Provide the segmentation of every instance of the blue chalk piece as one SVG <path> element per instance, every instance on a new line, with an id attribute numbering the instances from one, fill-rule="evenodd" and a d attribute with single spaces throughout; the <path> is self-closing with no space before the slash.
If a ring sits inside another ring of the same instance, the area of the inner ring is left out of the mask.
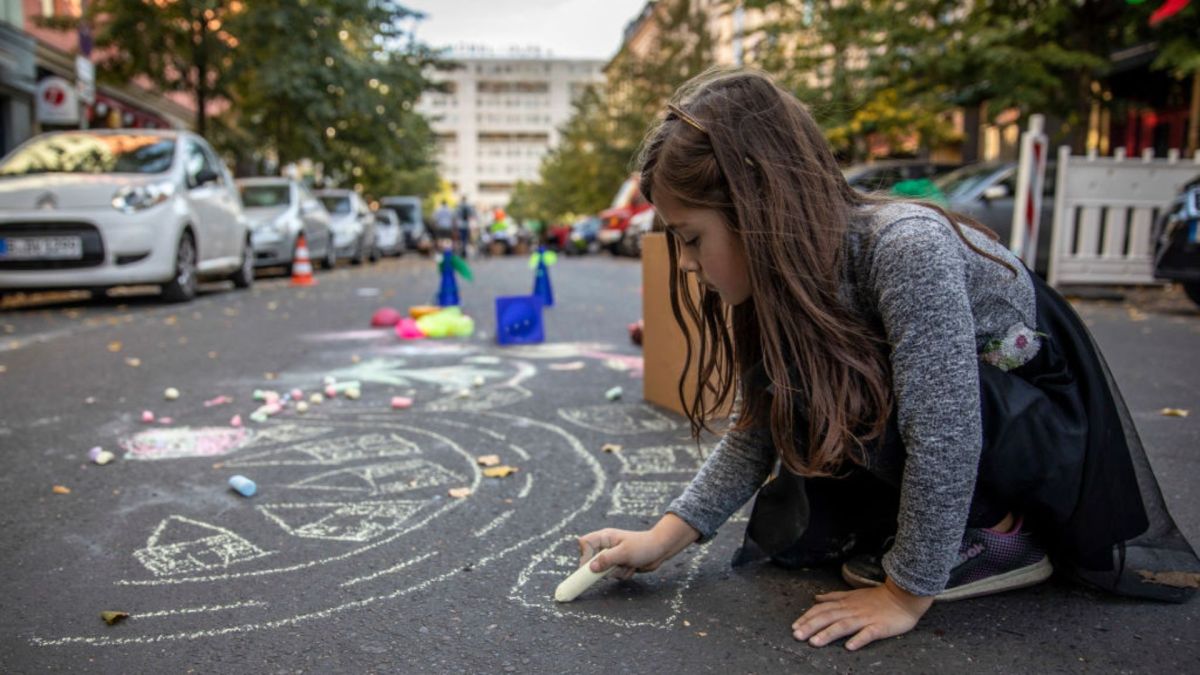
<path id="1" fill-rule="evenodd" d="M 252 497 L 257 492 L 257 487 L 254 481 L 242 475 L 235 475 L 229 478 L 229 486 L 244 497 Z"/>
<path id="2" fill-rule="evenodd" d="M 496 335 L 497 343 L 503 345 L 540 343 L 544 341 L 543 305 L 541 299 L 535 296 L 503 296 L 496 298 Z"/>

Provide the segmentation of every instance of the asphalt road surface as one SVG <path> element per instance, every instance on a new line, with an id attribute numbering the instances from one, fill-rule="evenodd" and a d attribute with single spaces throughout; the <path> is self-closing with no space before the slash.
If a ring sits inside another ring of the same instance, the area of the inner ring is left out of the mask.
<path id="1" fill-rule="evenodd" d="M 791 639 L 789 625 L 820 591 L 844 588 L 833 570 L 789 572 L 762 563 L 730 569 L 745 523 L 736 516 L 709 545 L 690 548 L 659 571 L 625 583 L 605 580 L 569 605 L 552 601 L 553 588 L 578 564 L 574 536 L 598 527 L 647 527 L 693 474 L 712 443 L 691 444 L 684 420 L 641 401 L 640 350 L 628 340 L 626 325 L 640 316 L 639 263 L 605 257 L 561 260 L 552 270 L 557 305 L 546 312 L 546 343 L 529 347 L 496 346 L 492 298 L 529 292 L 533 276 L 523 258 L 475 260 L 476 281 L 461 284 L 464 310 L 478 322 L 472 338 L 408 343 L 368 325 L 374 309 L 429 303 L 439 281 L 432 261 L 412 257 L 322 274 L 317 288 L 296 289 L 281 277 L 261 279 L 249 293 L 215 285 L 189 305 L 166 305 L 137 293 L 96 301 L 69 295 L 7 305 L 0 315 L 0 523 L 0 671 L 7 672 L 927 672 L 1195 672 L 1200 670 L 1200 600 L 1173 606 L 1114 598 L 1058 581 L 1001 596 L 935 606 L 914 632 L 850 654 L 839 645 L 816 650 Z M 1154 289 L 1119 300 L 1078 301 L 1123 388 L 1173 512 L 1190 541 L 1200 542 L 1200 415 L 1196 363 L 1200 313 L 1177 294 Z M 322 392 L 326 376 L 343 388 L 331 399 L 254 423 L 255 390 Z M 257 481 L 258 494 L 243 498 L 226 484 L 237 473 Z M 482 454 L 519 470 L 504 477 L 485 476 Z M 100 467 L 87 459 L 95 445 L 117 454 L 116 462 Z M 127 611 L 128 618 L 107 626 L 101 611 Z M 412 409 L 392 410 L 393 396 L 412 397 Z M 1167 407 L 1191 410 L 1190 418 L 1163 416 Z M 359 382 L 360 399 L 346 397 L 350 382 Z M 625 392 L 618 402 L 604 397 L 616 385 Z"/>

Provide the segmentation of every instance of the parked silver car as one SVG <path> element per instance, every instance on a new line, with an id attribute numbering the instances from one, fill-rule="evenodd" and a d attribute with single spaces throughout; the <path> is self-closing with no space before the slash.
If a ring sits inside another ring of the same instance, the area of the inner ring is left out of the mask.
<path id="1" fill-rule="evenodd" d="M 377 247 L 383 256 L 398 256 L 403 254 L 406 249 L 404 233 L 399 220 L 395 212 L 391 210 L 381 208 L 375 212 L 376 222 L 376 237 Z"/>
<path id="2" fill-rule="evenodd" d="M 421 198 L 414 196 L 387 196 L 380 199 L 380 211 L 388 210 L 396 214 L 404 235 L 405 247 L 410 250 L 426 250 L 432 246 L 431 237 L 422 219 L 422 209 Z"/>
<path id="3" fill-rule="evenodd" d="M 331 269 L 336 264 L 336 252 L 330 227 L 330 216 L 318 199 L 299 181 L 282 177 L 241 178 L 237 182 L 247 218 L 251 227 L 256 267 L 284 265 L 290 273 L 300 233 L 304 234 L 309 254 L 314 261 L 319 261 L 322 269 Z"/>
<path id="4" fill-rule="evenodd" d="M 0 291 L 82 288 L 100 292 L 117 285 L 159 284 L 167 301 L 187 301 L 196 295 L 198 279 L 231 279 L 239 289 L 252 285 L 254 259 L 249 230 L 231 174 L 204 139 L 190 132 L 126 129 L 58 132 L 35 136 L 0 160 Z"/>
<path id="5" fill-rule="evenodd" d="M 331 216 L 330 226 L 338 258 L 347 258 L 355 265 L 361 264 L 365 258 L 373 263 L 380 257 L 376 243 L 375 218 L 368 205 L 360 194 L 355 191 L 347 189 L 325 189 L 314 192 Z"/>

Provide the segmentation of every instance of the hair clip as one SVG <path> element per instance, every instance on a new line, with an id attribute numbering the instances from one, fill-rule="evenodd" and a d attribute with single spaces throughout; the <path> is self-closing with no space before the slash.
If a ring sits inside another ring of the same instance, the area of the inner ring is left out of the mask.
<path id="1" fill-rule="evenodd" d="M 707 134 L 707 130 L 693 117 L 674 104 L 668 102 L 667 107 L 669 112 L 675 115 L 680 119 L 702 133 Z"/>

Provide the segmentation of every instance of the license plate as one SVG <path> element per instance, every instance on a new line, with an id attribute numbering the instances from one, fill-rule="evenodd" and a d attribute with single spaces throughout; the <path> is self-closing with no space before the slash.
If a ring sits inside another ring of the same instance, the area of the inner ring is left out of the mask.
<path id="1" fill-rule="evenodd" d="M 0 259 L 14 260 L 25 259 L 80 259 L 84 256 L 81 237 L 59 236 L 61 237 L 16 237 L 0 238 Z"/>

